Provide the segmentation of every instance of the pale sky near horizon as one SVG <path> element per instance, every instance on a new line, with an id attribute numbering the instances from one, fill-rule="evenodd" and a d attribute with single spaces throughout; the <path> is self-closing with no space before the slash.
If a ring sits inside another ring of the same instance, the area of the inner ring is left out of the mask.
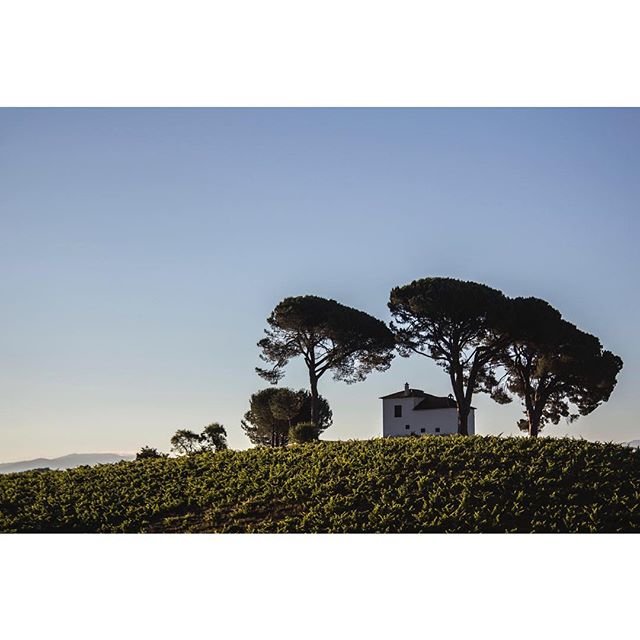
<path id="1" fill-rule="evenodd" d="M 548 426 L 543 433 L 619 441 L 640 438 L 636 404 L 640 380 L 639 297 L 640 110 L 636 109 L 76 109 L 0 109 L 0 300 L 0 462 L 75 452 L 133 452 L 147 444 L 168 452 L 170 437 L 178 428 L 198 429 L 213 421 L 225 423 L 233 449 L 251 446 L 239 426 L 251 393 L 268 385 L 253 372 L 259 362 L 257 345 L 272 307 L 286 295 L 314 294 L 333 298 L 389 321 L 386 305 L 391 287 L 434 274 L 485 282 L 509 295 L 540 296 L 558 308 L 569 321 L 594 334 L 626 363 L 609 403 L 571 425 Z M 366 438 L 381 435 L 381 396 L 400 389 L 405 382 L 439 396 L 450 393 L 445 374 L 431 360 L 396 358 L 390 369 L 352 387 L 323 377 L 319 389 L 332 405 L 335 423 L 323 436 L 329 439 Z M 474 400 L 478 433 L 518 435 L 519 401 L 501 407 L 480 394 Z M 281 384 L 296 387 L 307 386 L 302 364 L 296 361 Z"/>

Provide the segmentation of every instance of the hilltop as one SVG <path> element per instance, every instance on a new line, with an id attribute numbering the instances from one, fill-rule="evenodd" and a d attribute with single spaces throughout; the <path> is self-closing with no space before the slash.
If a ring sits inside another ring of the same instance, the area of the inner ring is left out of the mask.
<path id="1" fill-rule="evenodd" d="M 74 453 L 54 458 L 40 458 L 23 461 L 0 463 L 0 474 L 11 473 L 46 468 L 54 470 L 68 469 L 84 465 L 89 465 L 106 464 L 118 462 L 122 460 L 132 460 L 135 456 L 127 454 L 105 453 Z"/>
<path id="2" fill-rule="evenodd" d="M 574 439 L 425 436 L 418 438 L 392 438 L 364 441 L 328 442 L 278 449 L 261 448 L 130 462 L 61 471 L 34 471 L 0 477 L 0 531 L 251 532 L 567 532 L 640 531 L 640 451 L 622 445 L 595 443 Z"/>

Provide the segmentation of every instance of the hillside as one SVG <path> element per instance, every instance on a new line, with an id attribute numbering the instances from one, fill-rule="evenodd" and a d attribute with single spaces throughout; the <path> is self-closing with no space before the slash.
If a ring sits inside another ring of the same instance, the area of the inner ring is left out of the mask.
<path id="1" fill-rule="evenodd" d="M 105 465 L 61 471 L 29 472 L 0 476 L 0 531 L 204 532 L 473 532 L 640 531 L 640 451 L 625 446 L 568 439 L 475 437 L 428 437 L 321 443 L 279 450 L 259 449 Z"/>
<path id="2" fill-rule="evenodd" d="M 35 469 L 49 468 L 53 470 L 68 469 L 83 465 L 87 465 L 106 464 L 118 462 L 121 460 L 132 460 L 135 456 L 126 454 L 104 453 L 88 453 L 80 454 L 75 453 L 55 458 L 39 458 L 30 460 L 4 463 L 0 463 L 0 474 L 20 472 Z"/>

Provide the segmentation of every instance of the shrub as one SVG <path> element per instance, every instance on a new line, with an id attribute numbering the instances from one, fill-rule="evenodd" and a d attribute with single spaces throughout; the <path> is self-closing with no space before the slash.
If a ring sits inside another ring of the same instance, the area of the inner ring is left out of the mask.
<path id="1" fill-rule="evenodd" d="M 167 454 L 159 453 L 157 449 L 147 446 L 143 446 L 140 451 L 136 453 L 135 461 L 140 460 L 165 457 L 168 455 Z"/>
<path id="2" fill-rule="evenodd" d="M 228 447 L 226 439 L 227 435 L 225 427 L 219 423 L 213 423 L 204 427 L 204 428 L 200 436 L 201 448 L 202 451 L 219 451 L 226 450 Z"/>
<path id="3" fill-rule="evenodd" d="M 290 427 L 289 434 L 289 439 L 292 444 L 300 444 L 318 441 L 318 435 L 317 430 L 312 422 L 301 422 Z"/>

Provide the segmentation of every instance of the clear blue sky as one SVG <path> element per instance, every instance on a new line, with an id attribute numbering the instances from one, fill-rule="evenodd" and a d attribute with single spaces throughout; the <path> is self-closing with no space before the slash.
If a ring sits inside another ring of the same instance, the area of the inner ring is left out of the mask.
<path id="1" fill-rule="evenodd" d="M 170 435 L 180 427 L 199 429 L 213 420 L 225 423 L 232 448 L 250 446 L 239 425 L 251 393 L 267 385 L 254 373 L 264 322 L 273 306 L 286 295 L 313 294 L 334 298 L 388 320 L 386 304 L 390 287 L 432 274 L 482 281 L 511 295 L 539 296 L 557 306 L 570 321 L 595 334 L 626 362 L 611 402 L 573 424 L 547 428 L 545 432 L 605 440 L 640 439 L 637 405 L 640 371 L 638 279 L 640 275 L 640 110 L 361 109 L 305 110 L 26 110 L 0 109 L 0 461 L 87 451 L 133 451 L 146 444 L 168 451 Z M 395 360 L 390 370 L 351 387 L 324 377 L 320 389 L 334 409 L 334 424 L 325 438 L 373 437 L 381 434 L 380 395 L 398 390 L 405 381 L 436 394 L 449 394 L 446 376 L 429 359 L 416 357 Z M 475 398 L 478 432 L 517 434 L 518 402 L 504 408 L 479 395 Z M 303 367 L 295 363 L 282 384 L 306 386 Z"/>

